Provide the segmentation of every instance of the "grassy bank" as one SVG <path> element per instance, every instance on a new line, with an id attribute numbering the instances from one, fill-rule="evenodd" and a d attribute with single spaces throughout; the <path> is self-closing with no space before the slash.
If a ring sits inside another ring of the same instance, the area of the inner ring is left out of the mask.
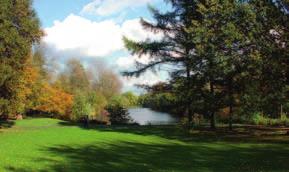
<path id="1" fill-rule="evenodd" d="M 250 132 L 240 127 L 235 133 L 200 131 L 193 132 L 189 135 L 182 132 L 171 126 L 127 127 L 116 127 L 112 128 L 102 127 L 96 127 L 87 129 L 72 125 L 62 121 L 51 119 L 29 119 L 8 124 L 10 128 L 0 129 L 0 171 L 22 172 L 43 171 L 70 172 L 97 171 L 185 171 L 191 172 L 193 171 L 212 171 L 216 172 L 231 171 L 289 171 L 289 166 L 288 162 L 289 154 L 289 137 L 277 132 L 270 132 L 268 131 L 260 132 L 252 128 Z"/>

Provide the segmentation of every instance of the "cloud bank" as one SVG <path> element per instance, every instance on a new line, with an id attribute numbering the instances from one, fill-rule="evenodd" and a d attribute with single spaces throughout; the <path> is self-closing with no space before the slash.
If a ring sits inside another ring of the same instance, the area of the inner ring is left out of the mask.
<path id="1" fill-rule="evenodd" d="M 85 15 L 90 14 L 104 16 L 109 16 L 115 14 L 120 14 L 125 10 L 132 10 L 145 5 L 151 2 L 156 2 L 159 0 L 93 0 L 92 2 L 84 6 L 79 15 L 73 14 L 68 15 L 64 20 L 56 20 L 52 26 L 44 29 L 46 36 L 43 38 L 43 42 L 46 46 L 50 55 L 61 59 L 78 58 L 82 59 L 82 61 L 86 63 L 86 58 L 99 58 L 101 57 L 113 63 L 112 67 L 116 72 L 135 69 L 134 65 L 136 61 L 143 63 L 149 63 L 149 56 L 143 56 L 141 57 L 128 55 L 122 40 L 123 36 L 125 36 L 136 41 L 143 41 L 147 39 L 161 39 L 162 35 L 155 35 L 154 33 L 144 30 L 140 23 L 140 19 L 139 18 L 123 20 L 120 24 L 115 17 L 107 17 L 106 19 L 99 21 L 94 21 L 85 17 Z M 160 81 L 164 81 L 166 77 L 161 77 L 150 71 L 148 71 L 138 78 L 129 78 L 121 77 L 126 90 L 134 89 L 134 84 L 147 84 L 151 85 Z M 115 57 L 119 55 L 116 59 Z"/>
<path id="2" fill-rule="evenodd" d="M 115 52 L 121 50 L 125 49 L 122 39 L 124 35 L 132 39 L 138 41 L 144 40 L 148 38 L 159 38 L 162 36 L 145 31 L 142 27 L 138 19 L 126 20 L 123 24 L 118 24 L 112 20 L 106 20 L 99 22 L 95 22 L 74 14 L 70 14 L 69 16 L 62 21 L 55 21 L 53 26 L 45 29 L 46 35 L 43 40 L 45 44 L 52 48 L 56 51 L 59 51 L 63 55 L 66 51 L 69 55 L 74 54 L 80 57 L 101 57 L 110 55 Z"/>

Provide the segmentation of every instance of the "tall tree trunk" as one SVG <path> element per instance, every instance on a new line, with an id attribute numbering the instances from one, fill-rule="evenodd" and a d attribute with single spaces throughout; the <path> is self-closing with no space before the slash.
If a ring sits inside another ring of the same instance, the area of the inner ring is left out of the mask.
<path id="1" fill-rule="evenodd" d="M 229 110 L 229 130 L 232 131 L 233 129 L 233 118 L 232 120 L 233 112 L 233 108 L 231 104 L 230 103 Z"/>
<path id="2" fill-rule="evenodd" d="M 193 112 L 190 107 L 189 109 L 188 107 L 188 120 L 190 127 L 191 128 L 193 120 Z"/>
<path id="3" fill-rule="evenodd" d="M 215 112 L 211 112 L 210 119 L 210 125 L 211 129 L 216 129 L 216 123 L 215 120 L 216 122 L 215 117 Z"/>
<path id="4" fill-rule="evenodd" d="M 233 99 L 232 84 L 232 79 L 230 79 L 229 82 L 228 86 L 229 100 L 229 130 L 233 130 L 233 103 L 234 99 Z"/>
<path id="5" fill-rule="evenodd" d="M 212 105 L 210 105 L 211 107 L 210 111 L 211 110 L 210 114 L 211 112 L 210 117 L 210 125 L 211 129 L 216 129 L 216 125 L 215 114 L 215 107 Z M 210 92 L 212 96 L 214 93 L 214 89 L 213 84 L 214 83 L 210 82 Z M 210 102 L 213 103 L 213 101 Z"/>
<path id="6" fill-rule="evenodd" d="M 188 114 L 187 114 L 188 116 L 188 120 L 189 128 L 190 130 L 192 126 L 192 122 L 193 112 L 191 108 L 191 99 L 190 95 L 191 85 L 191 80 L 190 76 L 191 78 L 190 69 L 190 59 L 188 58 L 189 56 L 189 50 L 187 47 L 186 52 L 187 56 L 186 63 L 186 81 L 187 79 L 186 83 L 187 91 L 186 89 L 187 94 L 186 103 L 186 107 Z"/>

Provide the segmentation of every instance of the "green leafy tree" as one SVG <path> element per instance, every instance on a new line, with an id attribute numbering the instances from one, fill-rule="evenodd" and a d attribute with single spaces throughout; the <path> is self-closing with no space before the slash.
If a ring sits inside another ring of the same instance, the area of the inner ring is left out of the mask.
<path id="1" fill-rule="evenodd" d="M 264 113 L 272 117 L 280 117 L 280 113 L 282 105 L 285 105 L 288 100 L 288 92 L 289 60 L 289 49 L 288 45 L 289 37 L 289 25 L 288 21 L 289 17 L 288 8 L 288 2 L 279 0 L 261 1 L 253 0 L 249 2 L 256 12 L 256 17 L 258 22 L 256 28 L 257 32 L 254 36 L 254 42 L 257 48 L 254 50 L 258 52 L 258 58 L 256 58 L 252 71 L 253 74 L 248 77 L 252 83 L 255 83 L 256 93 L 260 95 L 259 102 L 257 102 L 260 108 L 259 111 Z M 250 94 L 251 92 L 246 96 L 258 96 L 255 94 Z"/>
<path id="2" fill-rule="evenodd" d="M 9 115 L 14 115 L 18 113 L 22 113 L 25 109 L 23 105 L 26 100 L 25 96 L 18 96 L 23 93 L 23 80 L 25 80 L 25 65 L 30 55 L 31 51 L 32 45 L 40 40 L 42 33 L 38 19 L 32 7 L 30 0 L 24 0 L 20 1 L 16 0 L 2 0 L 0 3 L 0 38 L 1 42 L 0 47 L 0 87 L 1 113 L 0 115 L 5 115 L 6 117 Z"/>
<path id="3" fill-rule="evenodd" d="M 111 124 L 127 124 L 131 122 L 132 122 L 132 120 L 130 116 L 129 117 L 128 109 L 124 107 L 120 104 L 109 104 L 106 108 L 107 112 L 108 110 L 109 116 L 109 117 Z"/>
<path id="4" fill-rule="evenodd" d="M 93 109 L 91 105 L 88 101 L 87 97 L 82 94 L 79 94 L 74 97 L 74 98 L 72 110 L 72 119 L 75 121 L 77 121 L 86 116 L 90 116 L 93 111 Z"/>
<path id="5" fill-rule="evenodd" d="M 138 96 L 137 96 L 132 92 L 125 92 L 127 93 L 123 93 L 121 96 L 125 97 L 128 101 L 129 103 L 129 107 L 137 106 L 138 104 Z"/>
<path id="6" fill-rule="evenodd" d="M 211 127 L 214 128 L 214 115 L 218 110 L 227 106 L 229 107 L 229 125 L 232 130 L 233 108 L 235 105 L 235 95 L 238 91 L 240 84 L 239 80 L 242 74 L 246 73 L 249 60 L 247 60 L 256 54 L 252 54 L 252 37 L 255 33 L 254 27 L 256 27 L 256 16 L 249 4 L 236 1 L 226 1 L 214 0 L 212 1 L 203 1 L 198 4 L 198 10 L 202 20 L 194 21 L 191 30 L 193 35 L 195 35 L 194 40 L 196 47 L 196 52 L 202 59 L 202 67 L 204 71 L 203 77 L 208 85 L 204 100 L 205 100 L 205 107 L 211 112 Z"/>

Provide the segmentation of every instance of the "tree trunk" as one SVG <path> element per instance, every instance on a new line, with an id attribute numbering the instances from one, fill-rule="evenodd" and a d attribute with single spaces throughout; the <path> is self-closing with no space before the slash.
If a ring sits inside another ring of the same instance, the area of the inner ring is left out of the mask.
<path id="1" fill-rule="evenodd" d="M 229 130 L 232 131 L 233 129 L 233 121 L 232 117 L 233 115 L 233 109 L 232 104 L 230 104 L 229 109 Z"/>
<path id="2" fill-rule="evenodd" d="M 211 109 L 210 119 L 210 125 L 211 129 L 216 129 L 216 125 L 215 114 L 215 109 L 214 111 L 215 107 L 213 105 L 210 105 L 211 107 L 210 111 Z M 212 96 L 214 93 L 214 89 L 213 84 L 214 83 L 210 82 L 210 91 Z M 213 101 L 210 102 L 213 103 Z"/>
<path id="3" fill-rule="evenodd" d="M 215 130 L 216 128 L 215 114 L 215 112 L 211 112 L 210 121 L 210 125 L 211 129 Z"/>
<path id="4" fill-rule="evenodd" d="M 230 79 L 228 87 L 229 97 L 229 130 L 232 131 L 233 129 L 233 103 L 234 99 L 233 101 L 232 85 L 232 80 Z"/>
<path id="5" fill-rule="evenodd" d="M 188 118 L 189 128 L 193 127 L 192 126 L 193 118 L 193 114 L 191 108 L 188 108 Z"/>
<path id="6" fill-rule="evenodd" d="M 186 106 L 188 114 L 187 113 L 188 117 L 188 121 L 189 129 L 191 129 L 192 125 L 192 117 L 193 115 L 191 107 L 191 98 L 189 92 L 190 94 L 191 86 L 191 80 L 190 76 L 191 78 L 190 69 L 190 62 L 188 56 L 189 58 L 189 50 L 187 47 L 186 52 L 187 57 L 186 62 L 186 80 L 187 80 L 186 84 L 187 90 L 186 89 L 187 95 L 186 99 L 185 103 L 186 101 Z"/>

